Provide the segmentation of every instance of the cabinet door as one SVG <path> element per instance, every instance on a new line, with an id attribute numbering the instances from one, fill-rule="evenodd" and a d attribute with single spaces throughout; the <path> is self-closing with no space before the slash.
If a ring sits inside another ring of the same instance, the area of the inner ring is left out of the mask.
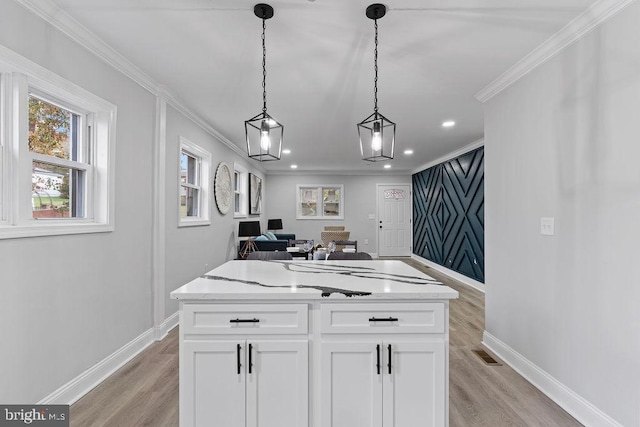
<path id="1" fill-rule="evenodd" d="M 245 427 L 245 374 L 243 365 L 238 372 L 238 363 L 244 364 L 243 360 L 245 348 L 244 342 L 236 341 L 184 341 L 181 353 L 183 371 L 180 376 L 180 427 L 205 426 Z"/>
<path id="2" fill-rule="evenodd" d="M 445 344 L 441 342 L 384 342 L 383 407 L 384 427 L 438 427 L 445 426 L 445 390 Z"/>
<path id="3" fill-rule="evenodd" d="M 303 341 L 248 341 L 247 346 L 246 372 L 247 384 L 247 427 L 308 427 L 308 341 Z"/>
<path id="4" fill-rule="evenodd" d="M 321 427 L 382 427 L 382 383 L 383 371 L 381 366 L 378 375 L 378 354 L 382 365 L 382 355 L 378 351 L 382 351 L 381 342 L 335 343 L 323 343 L 322 344 L 321 379 Z"/>

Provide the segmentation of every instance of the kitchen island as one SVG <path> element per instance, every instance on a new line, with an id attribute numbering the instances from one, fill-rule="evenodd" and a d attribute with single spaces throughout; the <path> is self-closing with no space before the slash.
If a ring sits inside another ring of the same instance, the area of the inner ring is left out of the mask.
<path id="1" fill-rule="evenodd" d="M 180 426 L 260 427 L 415 427 L 448 426 L 448 388 L 449 300 L 458 297 L 457 292 L 402 262 L 373 260 L 368 261 L 230 261 L 172 292 L 171 297 L 180 301 Z"/>

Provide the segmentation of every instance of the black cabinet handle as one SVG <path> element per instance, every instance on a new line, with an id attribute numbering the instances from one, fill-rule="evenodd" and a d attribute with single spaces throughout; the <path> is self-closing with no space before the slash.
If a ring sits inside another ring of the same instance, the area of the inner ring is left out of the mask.
<path id="1" fill-rule="evenodd" d="M 230 323 L 258 323 L 260 320 L 256 318 L 250 319 L 241 319 L 238 318 L 234 319 L 230 319 Z"/>
<path id="2" fill-rule="evenodd" d="M 391 374 L 392 372 L 392 347 L 389 343 L 388 348 L 388 373 Z"/>
<path id="3" fill-rule="evenodd" d="M 252 372 L 252 344 L 249 344 L 248 347 L 248 371 L 250 375 Z"/>
<path id="4" fill-rule="evenodd" d="M 241 373 L 241 358 L 240 354 L 241 350 L 241 345 L 239 344 L 237 344 L 237 374 L 240 375 Z"/>
<path id="5" fill-rule="evenodd" d="M 370 323 L 371 322 L 394 322 L 398 321 L 398 318 L 391 317 L 385 318 L 380 318 L 373 317 L 369 318 Z"/>
<path id="6" fill-rule="evenodd" d="M 380 375 L 381 364 L 380 363 L 380 344 L 376 345 L 377 359 L 377 365 L 376 363 L 377 369 L 377 374 Z"/>

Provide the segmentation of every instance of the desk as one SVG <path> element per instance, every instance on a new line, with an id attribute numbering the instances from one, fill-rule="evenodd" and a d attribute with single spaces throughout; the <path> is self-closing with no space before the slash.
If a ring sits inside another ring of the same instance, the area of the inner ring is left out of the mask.
<path id="1" fill-rule="evenodd" d="M 258 424 L 262 426 L 295 427 L 368 426 L 379 425 L 439 427 L 448 425 L 448 383 L 449 301 L 459 294 L 402 261 L 369 261 L 230 261 L 172 292 L 171 297 L 180 301 L 180 423 L 181 427 L 215 425 L 232 427 Z"/>

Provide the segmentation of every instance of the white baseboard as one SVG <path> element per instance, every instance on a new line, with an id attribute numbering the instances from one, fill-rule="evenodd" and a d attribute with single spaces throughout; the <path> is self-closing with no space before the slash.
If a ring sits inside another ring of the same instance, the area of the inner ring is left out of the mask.
<path id="1" fill-rule="evenodd" d="M 415 254 L 412 254 L 411 257 L 416 260 L 442 273 L 475 289 L 484 293 L 485 291 L 485 284 L 463 275 L 431 261 L 427 259 L 421 257 Z"/>
<path id="2" fill-rule="evenodd" d="M 38 402 L 37 405 L 54 404 L 66 404 L 70 405 L 74 403 L 98 385 L 154 342 L 164 338 L 169 331 L 178 324 L 178 311 L 168 318 L 158 327 L 149 329 L 107 357 L 73 379 Z"/>
<path id="3" fill-rule="evenodd" d="M 503 342 L 484 330 L 483 339 L 483 344 L 496 355 L 532 384 L 585 426 L 624 427 L 576 393 Z"/>

